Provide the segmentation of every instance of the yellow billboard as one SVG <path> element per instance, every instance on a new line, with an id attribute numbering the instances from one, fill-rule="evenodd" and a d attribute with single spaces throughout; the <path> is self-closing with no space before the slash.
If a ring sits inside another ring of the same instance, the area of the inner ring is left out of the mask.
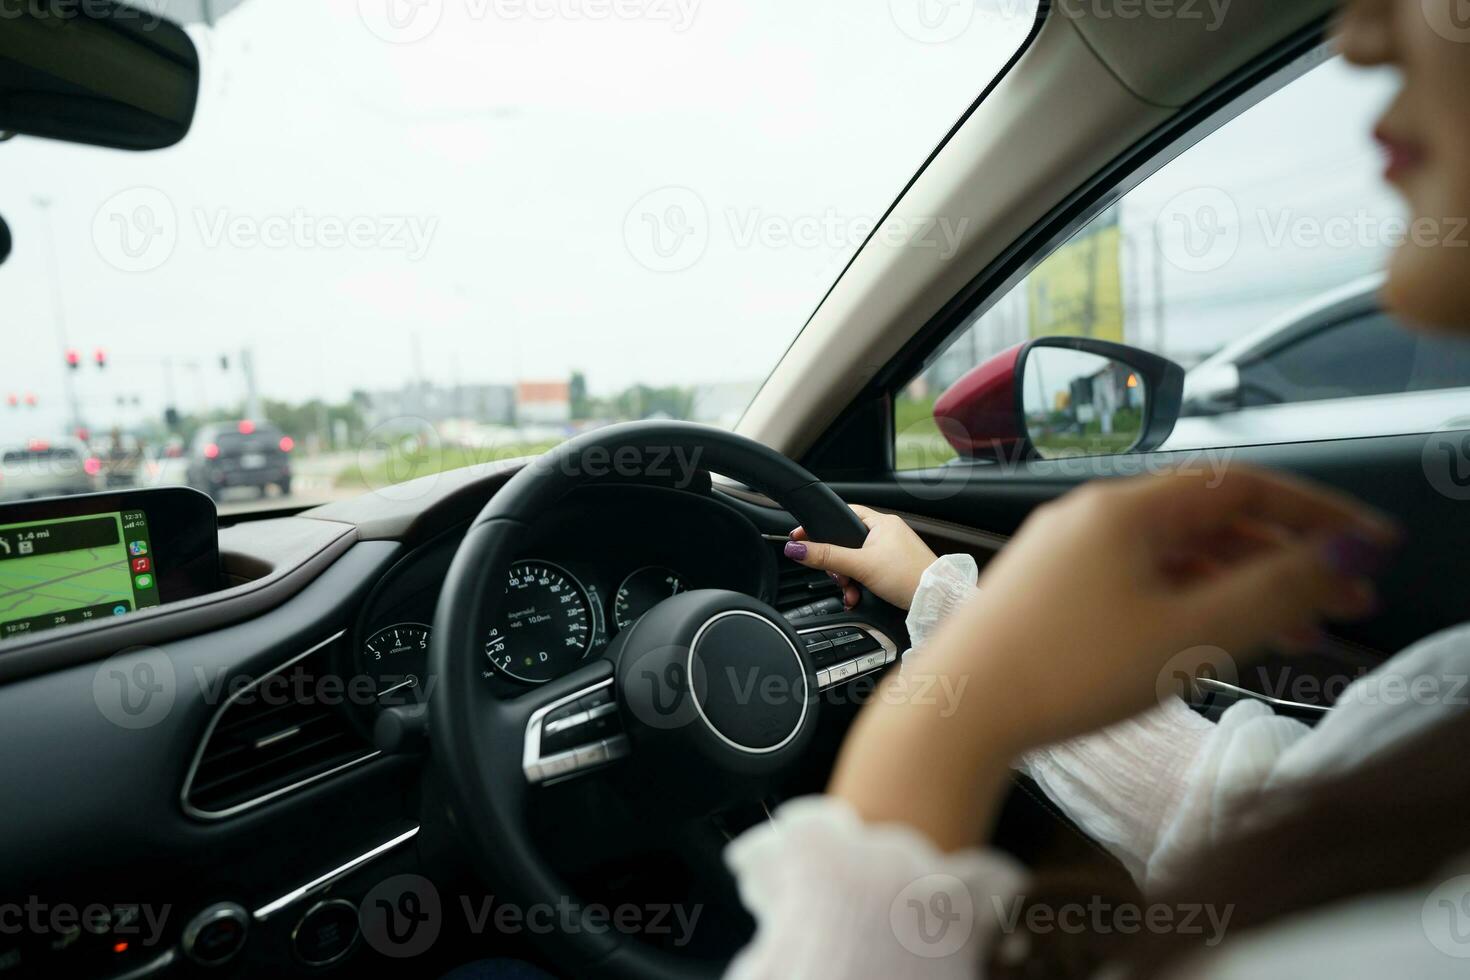
<path id="1" fill-rule="evenodd" d="M 1124 321 L 1121 266 L 1121 236 L 1116 210 L 1112 209 L 1100 216 L 1040 264 L 1027 278 L 1030 337 L 1053 336 L 1080 336 L 1119 342 L 1124 341 Z"/>

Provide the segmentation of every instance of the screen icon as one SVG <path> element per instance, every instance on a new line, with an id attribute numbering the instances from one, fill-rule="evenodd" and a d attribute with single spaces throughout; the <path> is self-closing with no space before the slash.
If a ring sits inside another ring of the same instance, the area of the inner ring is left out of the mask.
<path id="1" fill-rule="evenodd" d="M 113 616 L 120 616 L 130 612 L 127 606 L 123 604 L 119 604 L 113 607 L 112 612 Z"/>
<path id="2" fill-rule="evenodd" d="M 129 553 L 134 556 L 146 555 L 148 552 L 148 547 L 146 542 L 140 540 L 128 542 L 128 547 Z"/>
<path id="3" fill-rule="evenodd" d="M 154 582 L 152 574 L 140 574 L 135 577 L 134 582 L 136 588 L 145 590 L 152 587 Z"/>
<path id="4" fill-rule="evenodd" d="M 137 557 L 132 559 L 131 566 L 133 573 L 139 573 L 147 572 L 151 570 L 151 559 L 144 557 Z"/>

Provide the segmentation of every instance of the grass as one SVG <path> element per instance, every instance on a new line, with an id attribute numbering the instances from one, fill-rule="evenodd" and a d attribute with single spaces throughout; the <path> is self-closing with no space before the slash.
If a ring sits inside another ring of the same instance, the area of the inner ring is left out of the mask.
<path id="1" fill-rule="evenodd" d="M 934 398 L 918 399 L 900 395 L 894 403 L 895 445 L 895 466 L 898 471 L 932 468 L 957 458 L 957 454 L 945 439 L 933 419 Z"/>
<path id="2" fill-rule="evenodd" d="M 334 482 L 336 487 L 357 488 L 380 488 L 435 474 L 496 461 L 541 454 L 559 443 L 554 440 L 530 443 L 516 443 L 487 446 L 448 445 L 440 447 L 416 447 L 401 444 L 391 447 L 386 454 L 360 459 L 337 474 Z"/>

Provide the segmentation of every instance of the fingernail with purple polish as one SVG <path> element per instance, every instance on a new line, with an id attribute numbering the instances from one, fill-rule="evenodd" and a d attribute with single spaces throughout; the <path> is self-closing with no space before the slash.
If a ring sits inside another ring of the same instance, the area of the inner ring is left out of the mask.
<path id="1" fill-rule="evenodd" d="M 1383 566 L 1386 558 L 1385 550 L 1377 543 L 1359 534 L 1348 532 L 1332 537 L 1325 545 L 1324 552 L 1327 563 L 1340 575 L 1347 578 L 1361 578 L 1374 576 Z"/>
<path id="2" fill-rule="evenodd" d="M 806 558 L 808 549 L 805 543 L 794 541 L 788 541 L 784 546 L 783 550 L 786 557 L 796 561 L 801 561 Z"/>

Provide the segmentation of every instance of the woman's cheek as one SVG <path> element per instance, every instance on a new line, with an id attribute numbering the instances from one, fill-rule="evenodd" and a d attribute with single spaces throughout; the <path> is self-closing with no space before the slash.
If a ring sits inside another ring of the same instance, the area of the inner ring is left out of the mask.
<path id="1" fill-rule="evenodd" d="M 1401 52 L 1411 113 L 1429 150 L 1423 172 L 1412 176 L 1405 187 L 1411 218 L 1407 238 L 1392 257 L 1384 298 L 1390 308 L 1412 322 L 1470 332 L 1470 19 L 1453 17 L 1465 0 L 1406 0 L 1398 10 Z"/>

